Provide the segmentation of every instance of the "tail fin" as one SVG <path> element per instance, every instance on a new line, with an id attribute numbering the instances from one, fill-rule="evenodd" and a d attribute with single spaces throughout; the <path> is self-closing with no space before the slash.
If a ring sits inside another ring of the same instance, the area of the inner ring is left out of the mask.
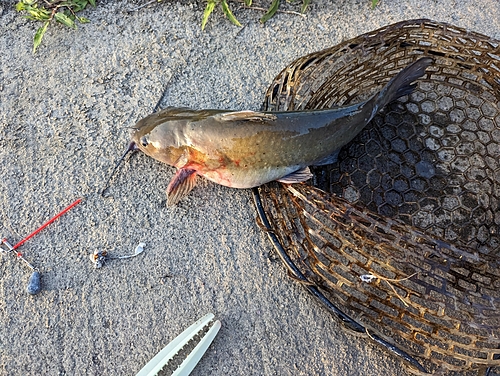
<path id="1" fill-rule="evenodd" d="M 370 121 L 377 113 L 377 112 L 389 103 L 397 99 L 402 96 L 409 94 L 415 89 L 416 84 L 412 84 L 413 82 L 425 74 L 425 69 L 433 63 L 433 59 L 428 57 L 424 57 L 407 66 L 388 82 L 386 86 L 366 103 L 372 106 L 372 111 Z"/>

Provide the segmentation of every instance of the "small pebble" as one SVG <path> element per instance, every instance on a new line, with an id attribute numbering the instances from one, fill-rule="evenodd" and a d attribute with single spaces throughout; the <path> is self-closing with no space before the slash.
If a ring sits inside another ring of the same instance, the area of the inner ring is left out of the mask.
<path id="1" fill-rule="evenodd" d="M 360 278 L 363 282 L 370 283 L 375 279 L 377 278 L 377 277 L 371 274 L 364 274 L 366 275 L 361 275 Z"/>
<path id="2" fill-rule="evenodd" d="M 134 255 L 137 255 L 143 252 L 146 245 L 146 244 L 142 242 L 140 243 L 139 243 L 135 250 Z"/>

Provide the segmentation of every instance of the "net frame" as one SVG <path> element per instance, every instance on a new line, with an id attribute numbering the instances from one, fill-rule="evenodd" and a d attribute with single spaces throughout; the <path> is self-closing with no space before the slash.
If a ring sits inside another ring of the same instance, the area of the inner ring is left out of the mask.
<path id="1" fill-rule="evenodd" d="M 500 222 L 495 215 L 500 195 L 497 182 L 493 177 L 491 189 L 487 190 L 487 208 L 491 214 L 488 218 L 469 215 L 466 224 L 471 228 L 486 227 L 491 234 L 481 240 L 477 230 L 464 235 L 459 230 L 448 232 L 437 225 L 420 228 L 413 227 L 412 214 L 407 211 L 397 212 L 392 216 L 383 215 L 383 205 L 371 208 L 358 197 L 350 202 L 317 188 L 302 184 L 290 186 L 275 184 L 266 185 L 254 191 L 258 212 L 274 245 L 291 274 L 305 286 L 351 329 L 372 339 L 403 359 L 417 373 L 485 370 L 500 365 L 500 315 L 496 314 L 500 296 L 499 244 L 496 230 Z M 431 114 L 434 124 L 441 114 L 449 121 L 453 109 L 462 109 L 461 98 L 467 103 L 479 99 L 483 118 L 492 118 L 493 128 L 488 130 L 492 142 L 487 144 L 481 156 L 494 176 L 500 169 L 492 160 L 498 153 L 499 147 L 494 135 L 500 128 L 500 43 L 491 38 L 450 25 L 429 20 L 410 20 L 391 25 L 347 41 L 337 46 L 299 58 L 283 70 L 275 79 L 266 93 L 262 110 L 272 111 L 318 109 L 357 102 L 371 96 L 405 66 L 423 56 L 432 56 L 436 61 L 419 83 L 415 94 L 392 105 L 388 113 L 412 114 L 407 122 L 415 121 L 415 114 Z M 371 127 L 379 127 L 387 122 L 387 112 L 373 120 Z M 451 96 L 451 103 L 444 109 L 441 102 L 446 95 Z M 434 102 L 434 112 L 425 111 L 424 103 Z M 321 185 L 323 170 L 316 172 L 316 185 Z M 453 171 L 444 177 L 459 176 L 462 171 Z M 437 167 L 446 172 L 446 160 Z M 368 140 L 373 133 L 368 132 L 363 140 Z"/>

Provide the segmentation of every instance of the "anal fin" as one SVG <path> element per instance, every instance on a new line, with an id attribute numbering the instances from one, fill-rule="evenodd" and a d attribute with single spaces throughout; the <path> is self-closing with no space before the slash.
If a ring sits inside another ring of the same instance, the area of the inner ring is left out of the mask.
<path id="1" fill-rule="evenodd" d="M 277 179 L 277 181 L 282 183 L 289 184 L 297 183 L 306 181 L 312 178 L 313 176 L 308 166 L 304 168 L 299 170 L 285 176 L 279 179 Z"/>
<path id="2" fill-rule="evenodd" d="M 169 184 L 166 191 L 167 197 L 167 206 L 172 206 L 176 204 L 183 198 L 189 194 L 196 184 L 196 171 L 192 169 L 181 168 L 177 170 L 176 174 Z"/>
<path id="3" fill-rule="evenodd" d="M 339 149 L 327 156 L 321 160 L 313 164 L 315 166 L 321 166 L 331 164 L 337 162 L 339 153 L 340 153 L 340 149 Z"/>

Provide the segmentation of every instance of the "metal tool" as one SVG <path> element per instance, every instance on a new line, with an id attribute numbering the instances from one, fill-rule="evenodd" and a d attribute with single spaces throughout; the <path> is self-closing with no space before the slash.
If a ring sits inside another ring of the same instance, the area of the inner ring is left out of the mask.
<path id="1" fill-rule="evenodd" d="M 179 335 L 173 340 L 142 368 L 136 376 L 152 376 L 157 375 L 168 362 L 197 335 L 203 331 L 214 318 L 213 314 L 209 313 L 197 321 Z M 216 320 L 211 328 L 205 334 L 197 345 L 177 369 L 174 371 L 173 376 L 186 376 L 190 374 L 208 348 L 220 329 L 221 325 L 220 321 Z"/>

